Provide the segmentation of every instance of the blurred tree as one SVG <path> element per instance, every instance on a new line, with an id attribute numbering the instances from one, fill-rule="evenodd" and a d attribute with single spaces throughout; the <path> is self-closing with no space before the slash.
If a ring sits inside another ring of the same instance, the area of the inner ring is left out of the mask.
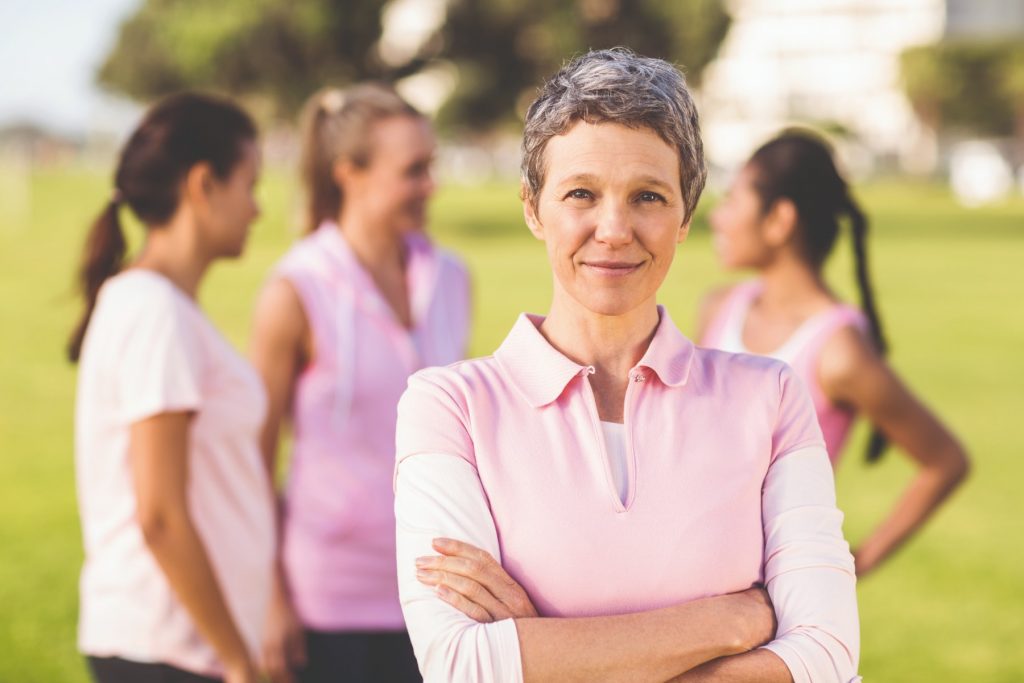
<path id="1" fill-rule="evenodd" d="M 139 99 L 148 99 L 187 87 L 209 88 L 267 101 L 272 114 L 291 117 L 310 93 L 327 83 L 345 83 L 367 78 L 394 79 L 415 71 L 427 60 L 415 54 L 404 65 L 385 65 L 374 50 L 382 31 L 381 15 L 385 4 L 379 0 L 185 0 L 145 0 L 139 10 L 122 25 L 116 44 L 97 74 L 101 84 Z"/>
<path id="2" fill-rule="evenodd" d="M 1000 75 L 1000 82 L 1003 92 L 1010 102 L 1013 109 L 1014 120 L 1015 154 L 1015 164 L 1024 165 L 1024 45 L 1017 43 L 1010 50 L 1007 57 L 1003 62 Z"/>
<path id="3" fill-rule="evenodd" d="M 906 94 L 923 122 L 936 130 L 953 128 L 969 131 L 974 134 L 1004 137 L 1014 135 L 1017 103 L 1024 105 L 1024 61 L 1018 41 L 1000 40 L 959 40 L 912 48 L 904 52 L 901 58 L 902 79 Z"/>
<path id="4" fill-rule="evenodd" d="M 441 112 L 442 121 L 482 130 L 522 115 L 538 84 L 571 57 L 586 50 L 626 45 L 641 54 L 667 59 L 684 67 L 692 84 L 699 85 L 704 68 L 714 58 L 731 22 L 720 0 L 450 0 L 447 21 L 443 28 L 443 55 L 458 66 L 459 88 Z"/>
<path id="5" fill-rule="evenodd" d="M 661 57 L 684 66 L 692 83 L 699 84 L 704 67 L 712 60 L 731 23 L 722 0 L 449 0 L 446 22 L 417 51 L 400 64 L 386 63 L 378 53 L 383 13 L 389 3 L 379 0 L 144 0 L 141 8 L 122 25 L 116 44 L 99 71 L 99 83 L 138 99 L 148 99 L 187 87 L 209 88 L 267 101 L 272 114 L 291 118 L 309 94 L 326 83 L 343 84 L 367 78 L 394 80 L 416 72 L 436 58 L 448 59 L 458 67 L 458 87 L 442 114 L 441 121 L 480 130 L 511 120 L 544 77 L 559 67 L 567 58 L 586 49 L 625 45 L 644 55 Z"/>

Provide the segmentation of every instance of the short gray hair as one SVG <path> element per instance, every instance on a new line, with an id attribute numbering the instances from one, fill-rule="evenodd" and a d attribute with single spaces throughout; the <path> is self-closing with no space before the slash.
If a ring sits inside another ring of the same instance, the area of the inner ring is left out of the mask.
<path id="1" fill-rule="evenodd" d="M 535 207 L 545 180 L 544 153 L 547 143 L 552 137 L 566 133 L 578 120 L 593 123 L 612 122 L 635 128 L 648 128 L 679 152 L 680 179 L 687 221 L 691 218 L 704 186 L 707 174 L 696 108 L 681 71 L 663 60 L 640 56 L 623 47 L 589 52 L 574 59 L 544 83 L 537 98 L 528 109 L 522 145 L 521 167 L 525 196 Z"/>

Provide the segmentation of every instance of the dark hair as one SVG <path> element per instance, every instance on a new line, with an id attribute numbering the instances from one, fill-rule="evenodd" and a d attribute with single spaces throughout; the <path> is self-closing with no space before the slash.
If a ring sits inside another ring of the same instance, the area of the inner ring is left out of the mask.
<path id="1" fill-rule="evenodd" d="M 163 98 L 149 110 L 122 149 L 114 178 L 114 192 L 88 232 L 77 280 L 85 299 L 84 311 L 69 340 L 68 355 L 72 363 L 78 360 L 83 340 L 102 284 L 121 269 L 126 250 L 126 243 L 118 215 L 121 204 L 127 204 L 147 229 L 159 228 L 171 219 L 179 204 L 179 185 L 190 169 L 197 163 L 206 162 L 218 178 L 227 179 L 242 156 L 243 144 L 257 138 L 257 128 L 247 113 L 228 100 L 208 95 L 186 92 Z"/>
<path id="2" fill-rule="evenodd" d="M 762 202 L 763 211 L 767 211 L 781 198 L 793 202 L 799 217 L 798 226 L 800 245 L 807 260 L 817 268 L 821 268 L 834 246 L 842 217 L 849 218 L 855 258 L 856 275 L 862 309 L 867 317 L 872 341 L 880 353 L 885 354 L 888 350 L 868 273 L 866 242 L 868 226 L 866 217 L 850 193 L 847 183 L 836 168 L 830 146 L 822 139 L 808 131 L 788 130 L 759 148 L 748 162 L 755 174 L 754 186 Z M 872 463 L 880 458 L 887 445 L 884 435 L 876 429 L 872 433 L 867 450 L 867 460 Z"/>
<path id="3" fill-rule="evenodd" d="M 334 164 L 341 160 L 347 160 L 362 168 L 370 163 L 373 126 L 382 120 L 398 116 L 422 118 L 422 114 L 400 96 L 391 86 L 382 83 L 368 82 L 356 85 L 344 91 L 334 88 L 324 88 L 313 95 L 306 103 L 302 115 L 302 131 L 301 173 L 307 196 L 306 219 L 306 232 L 312 232 L 324 221 L 337 218 L 342 206 L 342 192 L 333 175 Z"/>

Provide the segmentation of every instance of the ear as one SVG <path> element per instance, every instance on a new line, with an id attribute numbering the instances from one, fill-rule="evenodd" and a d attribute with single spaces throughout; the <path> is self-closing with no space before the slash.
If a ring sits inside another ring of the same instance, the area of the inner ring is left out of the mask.
<path id="1" fill-rule="evenodd" d="M 334 163 L 332 167 L 332 176 L 335 183 L 338 187 L 343 189 L 352 183 L 353 179 L 363 170 L 350 160 L 339 160 Z"/>
<path id="2" fill-rule="evenodd" d="M 200 162 L 193 165 L 187 172 L 183 185 L 183 199 L 198 207 L 204 207 L 208 204 L 211 191 L 213 190 L 215 178 L 211 167 L 208 162 Z"/>
<path id="3" fill-rule="evenodd" d="M 776 201 L 764 219 L 764 238 L 767 243 L 774 247 L 782 246 L 791 240 L 795 234 L 799 218 L 795 204 L 789 199 L 783 198 Z"/>
<path id="4" fill-rule="evenodd" d="M 521 185 L 520 194 L 523 206 L 524 218 L 529 229 L 536 239 L 543 241 L 544 237 L 543 226 L 539 219 L 531 197 L 526 184 L 524 181 Z"/>
<path id="5" fill-rule="evenodd" d="M 692 215 L 688 220 L 680 226 L 677 238 L 677 244 L 683 243 L 687 238 L 689 234 L 692 221 Z"/>

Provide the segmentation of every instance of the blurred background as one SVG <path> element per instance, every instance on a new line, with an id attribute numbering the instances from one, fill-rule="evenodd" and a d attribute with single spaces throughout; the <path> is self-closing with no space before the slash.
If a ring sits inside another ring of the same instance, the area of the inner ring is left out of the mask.
<path id="1" fill-rule="evenodd" d="M 211 316 L 241 350 L 246 347 L 252 303 L 268 269 L 298 233 L 300 195 L 295 179 L 297 111 L 307 96 L 320 87 L 370 78 L 387 80 L 436 121 L 442 141 L 437 168 L 443 186 L 432 208 L 431 230 L 438 241 L 462 253 L 474 271 L 477 304 L 472 353 L 490 353 L 521 310 L 544 311 L 551 289 L 544 251 L 524 230 L 517 196 L 518 146 L 523 114 L 541 80 L 575 52 L 620 44 L 682 65 L 698 97 L 712 178 L 693 232 L 663 290 L 663 301 L 684 331 L 692 331 L 697 301 L 708 288 L 733 278 L 716 267 L 704 218 L 730 174 L 760 143 L 788 124 L 811 126 L 830 137 L 872 221 L 873 274 L 897 369 L 963 438 L 976 463 L 971 479 L 920 536 L 859 588 L 862 614 L 862 672 L 867 681 L 1024 681 L 1024 515 L 1021 511 L 1024 310 L 1024 3 L 1019 0 L 259 0 L 4 0 L 0 5 L 0 682 L 86 681 L 75 647 L 76 585 L 81 553 L 73 479 L 73 368 L 64 361 L 63 346 L 77 310 L 71 279 L 87 225 L 109 197 L 115 154 L 149 100 L 184 87 L 228 93 L 244 102 L 262 124 L 265 170 L 260 192 L 264 210 L 243 260 L 216 268 L 200 297 Z M 853 544 L 878 522 L 912 472 L 906 459 L 893 452 L 875 467 L 862 464 L 863 429 L 838 467 L 836 484 Z M 855 301 L 849 246 L 840 244 L 827 272 L 836 290 Z"/>

